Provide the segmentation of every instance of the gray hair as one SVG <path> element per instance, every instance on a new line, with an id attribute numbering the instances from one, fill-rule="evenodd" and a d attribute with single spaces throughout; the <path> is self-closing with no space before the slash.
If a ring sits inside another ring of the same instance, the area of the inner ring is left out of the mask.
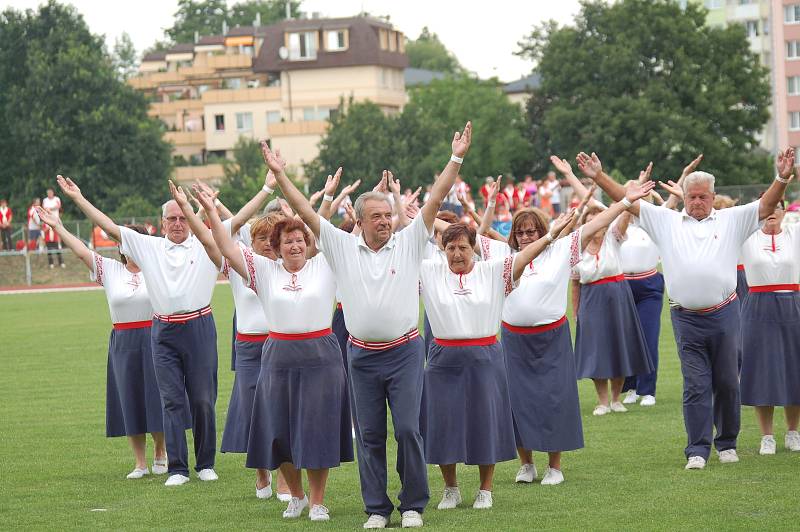
<path id="1" fill-rule="evenodd" d="M 282 207 L 280 202 L 280 198 L 275 198 L 269 202 L 264 208 L 263 213 L 265 215 L 275 212 L 282 212 Z"/>
<path id="2" fill-rule="evenodd" d="M 380 192 L 370 191 L 361 194 L 356 200 L 354 204 L 354 209 L 357 220 L 363 220 L 363 215 L 364 205 L 366 201 L 385 201 L 391 210 L 391 204 L 387 198 L 386 195 Z"/>
<path id="3" fill-rule="evenodd" d="M 701 184 L 707 184 L 711 193 L 714 193 L 715 176 L 709 173 L 701 171 L 695 171 L 687 175 L 682 185 L 683 192 L 686 194 L 690 185 Z"/>
<path id="4" fill-rule="evenodd" d="M 171 199 L 162 204 L 162 218 L 166 218 L 167 216 L 167 208 L 170 203 L 174 201 L 175 200 Z"/>

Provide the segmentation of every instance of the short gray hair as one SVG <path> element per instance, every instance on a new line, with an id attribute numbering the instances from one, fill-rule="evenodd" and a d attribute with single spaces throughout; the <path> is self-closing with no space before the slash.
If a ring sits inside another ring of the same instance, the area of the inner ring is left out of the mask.
<path id="1" fill-rule="evenodd" d="M 167 207 L 170 203 L 171 202 L 176 201 L 173 199 L 171 199 L 162 204 L 162 218 L 166 218 L 167 212 Z"/>
<path id="2" fill-rule="evenodd" d="M 711 193 L 714 193 L 715 176 L 709 173 L 701 171 L 694 171 L 686 176 L 682 186 L 684 194 L 686 194 L 690 185 L 701 184 L 707 184 Z"/>
<path id="3" fill-rule="evenodd" d="M 391 210 L 391 204 L 384 193 L 373 191 L 369 191 L 361 194 L 356 200 L 354 204 L 354 209 L 357 220 L 363 220 L 363 211 L 365 202 L 370 201 L 385 201 Z"/>
<path id="4" fill-rule="evenodd" d="M 265 215 L 275 212 L 282 212 L 282 207 L 280 202 L 280 198 L 275 198 L 269 202 L 264 208 L 263 213 Z"/>

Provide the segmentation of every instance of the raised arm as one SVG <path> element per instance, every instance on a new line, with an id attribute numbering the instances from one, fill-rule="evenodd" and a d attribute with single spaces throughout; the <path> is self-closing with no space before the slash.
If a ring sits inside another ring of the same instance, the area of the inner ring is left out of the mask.
<path id="1" fill-rule="evenodd" d="M 461 163 L 456 160 L 463 160 L 467 153 L 471 144 L 472 128 L 471 122 L 467 122 L 463 132 L 455 132 L 452 143 L 452 156 L 437 180 L 433 183 L 430 196 L 421 209 L 421 214 L 428 231 L 432 229 L 435 218 L 446 196 L 454 184 L 457 176 L 461 167 Z"/>
<path id="2" fill-rule="evenodd" d="M 496 201 L 497 195 L 501 188 L 502 175 L 499 175 L 495 181 L 490 186 L 488 191 L 486 209 L 485 207 L 483 218 L 477 232 L 480 234 L 484 234 L 488 233 L 492 226 L 496 205 Z"/>
<path id="3" fill-rule="evenodd" d="M 320 218 L 304 195 L 300 192 L 286 175 L 284 171 L 283 161 L 274 153 L 270 149 L 264 140 L 261 144 L 263 157 L 268 167 L 273 171 L 278 185 L 282 191 L 286 200 L 312 232 L 316 238 L 319 238 L 320 232 Z"/>
<path id="4" fill-rule="evenodd" d="M 387 183 L 393 198 L 395 214 L 397 217 L 397 226 L 394 230 L 398 230 L 408 225 L 411 221 L 406 215 L 404 202 L 402 198 L 402 189 L 399 179 L 395 179 L 391 171 L 386 170 L 387 176 Z"/>
<path id="5" fill-rule="evenodd" d="M 615 181 L 603 171 L 601 162 L 595 153 L 590 156 L 583 152 L 576 156 L 577 163 L 579 168 L 583 174 L 591 179 L 612 198 L 613 201 L 621 201 L 625 196 L 625 187 Z M 638 216 L 638 204 L 634 209 L 633 214 Z"/>
<path id="6" fill-rule="evenodd" d="M 69 178 L 58 175 L 57 181 L 62 191 L 66 195 L 72 199 L 81 210 L 94 224 L 99 226 L 110 237 L 119 242 L 121 239 L 119 228 L 112 219 L 91 204 L 82 194 L 78 186 Z"/>
<path id="7" fill-rule="evenodd" d="M 562 159 L 554 155 L 551 155 L 550 160 L 553 165 L 560 174 L 565 178 L 569 185 L 578 196 L 581 201 L 588 198 L 588 201 L 592 201 L 600 207 L 605 207 L 603 204 L 592 197 L 593 191 L 590 191 L 575 175 L 570 164 L 566 159 Z"/>
<path id="8" fill-rule="evenodd" d="M 227 259 L 231 268 L 244 279 L 249 279 L 246 265 L 239 248 L 233 240 L 229 231 L 227 231 L 221 220 L 214 204 L 214 200 L 207 192 L 200 190 L 198 193 L 198 200 L 206 211 L 207 216 L 211 227 L 210 233 L 214 241 L 215 246 L 223 258 Z"/>
<path id="9" fill-rule="evenodd" d="M 253 198 L 244 205 L 233 217 L 231 223 L 231 234 L 237 233 L 242 226 L 255 215 L 264 203 L 266 202 L 277 187 L 277 183 L 274 175 L 272 171 L 268 169 L 265 179 L 265 184 L 256 194 Z M 277 153 L 280 156 L 279 150 Z"/>
<path id="10" fill-rule="evenodd" d="M 340 166 L 333 176 L 328 174 L 324 188 L 324 194 L 322 203 L 317 211 L 318 215 L 328 220 L 330 219 L 334 211 L 332 208 L 334 196 L 339 185 L 342 172 L 342 168 Z"/>
<path id="11" fill-rule="evenodd" d="M 332 213 L 337 213 L 341 204 L 347 196 L 352 193 L 357 189 L 361 182 L 358 178 L 355 182 L 350 185 L 343 188 L 342 190 L 332 203 L 330 207 Z"/>
<path id="12" fill-rule="evenodd" d="M 169 179 L 169 186 L 171 194 L 183 213 L 193 234 L 202 243 L 209 258 L 219 269 L 222 263 L 222 258 L 219 250 L 214 242 L 209 230 L 203 223 L 199 217 L 192 208 L 187 195 L 180 186 L 176 187 L 173 182 Z M 212 206 L 214 206 L 216 194 L 212 195 L 202 188 L 195 185 L 195 193 L 198 198 L 201 193 L 206 195 L 210 200 Z M 201 205 L 208 218 L 208 211 L 205 205 Z"/>
<path id="13" fill-rule="evenodd" d="M 667 181 L 671 188 L 660 182 L 659 185 L 671 194 L 667 199 L 663 206 L 670 209 L 674 209 L 678 207 L 679 202 L 683 200 L 682 184 L 687 175 L 696 170 L 703 158 L 703 154 L 700 154 L 684 168 L 680 177 L 676 183 L 670 180 Z"/>
<path id="14" fill-rule="evenodd" d="M 590 221 L 584 225 L 581 234 L 581 250 L 582 252 L 594 235 L 600 230 L 608 226 L 621 214 L 627 210 L 630 212 L 636 207 L 638 213 L 638 200 L 648 195 L 655 185 L 651 180 L 643 184 L 635 183 L 629 186 L 626 190 L 626 195 L 622 201 L 613 203 L 610 207 L 597 215 Z"/>
<path id="15" fill-rule="evenodd" d="M 94 262 L 92 252 L 80 239 L 73 235 L 63 226 L 60 217 L 56 216 L 42 208 L 37 206 L 35 209 L 41 221 L 51 227 L 59 236 L 64 244 L 71 249 L 76 256 L 92 271 L 94 267 L 92 262 Z"/>
<path id="16" fill-rule="evenodd" d="M 759 202 L 759 220 L 763 220 L 773 213 L 777 205 L 783 197 L 787 186 L 794 176 L 795 153 L 793 148 L 789 148 L 783 152 L 779 152 L 777 160 L 777 174 L 775 179 L 770 186 L 764 193 Z"/>
<path id="17" fill-rule="evenodd" d="M 550 243 L 554 241 L 565 226 L 567 226 L 575 215 L 573 210 L 563 214 L 557 218 L 549 232 L 543 237 L 528 245 L 516 255 L 513 262 L 512 275 L 515 282 L 522 274 L 526 265 L 536 258 Z"/>

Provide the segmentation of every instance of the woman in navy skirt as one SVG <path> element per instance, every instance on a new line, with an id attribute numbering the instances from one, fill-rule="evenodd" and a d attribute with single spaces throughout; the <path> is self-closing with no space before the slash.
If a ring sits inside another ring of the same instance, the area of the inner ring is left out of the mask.
<path id="1" fill-rule="evenodd" d="M 627 412 L 620 400 L 620 395 L 625 377 L 650 373 L 653 369 L 631 291 L 624 278 L 620 256 L 620 246 L 625 237 L 628 219 L 617 219 L 609 230 L 598 231 L 584 249 L 581 261 L 572 269 L 577 280 L 573 282 L 573 308 L 577 315 L 576 340 L 575 346 L 577 379 L 590 378 L 594 381 L 599 403 L 593 411 L 593 415 L 600 416 L 613 412 Z M 595 205 L 588 207 L 586 218 L 587 224 L 603 211 Z M 609 398 L 609 380 L 611 389 Z"/>
<path id="2" fill-rule="evenodd" d="M 201 193 L 200 200 L 209 213 L 214 239 L 233 270 L 246 279 L 248 287 L 258 295 L 270 326 L 269 337 L 264 346 L 262 367 L 256 387 L 248 446 L 247 467 L 281 469 L 290 487 L 292 498 L 283 514 L 284 518 L 298 518 L 310 503 L 309 517 L 315 521 L 328 521 L 329 514 L 323 503 L 329 469 L 353 459 L 350 418 L 345 371 L 338 342 L 330 329 L 336 288 L 335 278 L 323 255 L 319 254 L 310 260 L 306 258 L 310 237 L 302 222 L 292 219 L 281 220 L 274 228 L 269 242 L 283 261 L 278 263 L 235 245 L 219 220 L 210 196 Z M 301 469 L 307 469 L 311 496 L 306 498 L 302 484 Z"/>
<path id="3" fill-rule="evenodd" d="M 582 228 L 555 242 L 525 267 L 519 281 L 519 287 L 508 296 L 503 309 L 502 339 L 507 369 L 517 448 L 521 465 L 516 477 L 516 482 L 531 483 L 537 476 L 532 450 L 548 452 L 549 463 L 541 485 L 558 485 L 565 479 L 561 470 L 561 452 L 579 449 L 584 445 L 573 348 L 566 313 L 570 270 L 580 260 L 581 251 L 596 232 L 605 229 L 626 206 L 618 202 L 588 222 Z M 537 209 L 525 209 L 515 214 L 508 244 L 515 250 L 524 250 L 548 233 L 545 214 Z M 629 200 L 634 201 L 642 196 L 635 190 L 629 189 Z"/>
<path id="4" fill-rule="evenodd" d="M 150 341 L 151 321 L 153 313 L 144 279 L 135 263 L 122 255 L 122 262 L 101 256 L 89 250 L 83 242 L 65 229 L 59 218 L 40 208 L 36 208 L 40 218 L 57 232 L 61 239 L 90 270 L 92 280 L 103 286 L 114 326 L 109 339 L 106 404 L 106 433 L 108 437 L 127 436 L 134 454 L 136 466 L 127 479 L 139 479 L 150 473 L 146 459 L 146 432 L 151 434 L 154 444 L 153 474 L 167 474 L 167 459 L 163 428 L 163 411 L 155 375 Z M 147 234 L 145 228 L 138 226 L 127 226 L 140 233 Z M 191 427 L 188 409 L 186 415 L 186 428 Z"/>
<path id="5" fill-rule="evenodd" d="M 740 380 L 742 404 L 754 406 L 762 434 L 760 454 L 765 455 L 775 454 L 776 450 L 773 427 L 774 406 L 783 406 L 787 425 L 785 447 L 792 451 L 800 451 L 800 435 L 797 430 L 800 416 L 800 293 L 800 227 L 793 225 L 781 228 L 784 212 L 783 200 L 767 219 L 762 229 L 753 234 L 742 247 L 742 254 L 750 292 L 742 307 L 742 360 Z"/>
<path id="6" fill-rule="evenodd" d="M 549 236 L 515 256 L 476 262 L 474 258 L 475 230 L 460 222 L 447 228 L 441 236 L 448 263 L 429 260 L 423 261 L 420 272 L 424 303 L 429 316 L 434 337 L 425 371 L 424 425 L 422 429 L 427 463 L 439 465 L 446 486 L 438 509 L 453 509 L 462 501 L 456 475 L 456 463 L 479 465 L 480 487 L 472 508 L 483 509 L 492 507 L 492 486 L 495 463 L 513 459 L 515 453 L 513 421 L 508 392 L 508 381 L 502 348 L 496 337 L 505 298 L 513 289 L 525 264 L 533 260 L 553 239 Z M 565 215 L 554 230 L 555 234 L 571 220 Z"/>

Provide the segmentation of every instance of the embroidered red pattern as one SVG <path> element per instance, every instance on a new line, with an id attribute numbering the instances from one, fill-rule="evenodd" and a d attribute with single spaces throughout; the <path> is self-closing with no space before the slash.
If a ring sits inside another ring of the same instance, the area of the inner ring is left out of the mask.
<path id="1" fill-rule="evenodd" d="M 580 242 L 580 233 L 581 229 L 577 230 L 579 231 L 575 231 L 571 234 L 570 255 L 570 267 L 572 268 L 581 261 Z"/>
<path id="2" fill-rule="evenodd" d="M 483 257 L 483 260 L 488 260 L 491 258 L 490 243 L 489 238 L 482 235 L 480 235 L 480 240 Z"/>
<path id="3" fill-rule="evenodd" d="M 227 258 L 224 258 L 224 263 L 222 273 L 225 278 L 229 278 L 229 274 L 230 264 Z"/>
<path id="4" fill-rule="evenodd" d="M 95 252 L 94 256 L 96 275 L 95 280 L 97 284 L 103 286 L 104 281 L 103 276 L 103 257 L 96 253 Z"/>
<path id="5" fill-rule="evenodd" d="M 254 260 L 252 252 L 249 248 L 243 248 L 242 250 L 245 260 L 248 273 L 250 280 L 248 287 L 252 290 L 257 294 L 258 294 L 255 277 L 255 271 Z"/>
<path id="6" fill-rule="evenodd" d="M 504 259 L 503 268 L 503 277 L 505 289 L 505 295 L 508 296 L 513 289 L 512 275 L 512 271 L 513 257 L 509 256 Z"/>

